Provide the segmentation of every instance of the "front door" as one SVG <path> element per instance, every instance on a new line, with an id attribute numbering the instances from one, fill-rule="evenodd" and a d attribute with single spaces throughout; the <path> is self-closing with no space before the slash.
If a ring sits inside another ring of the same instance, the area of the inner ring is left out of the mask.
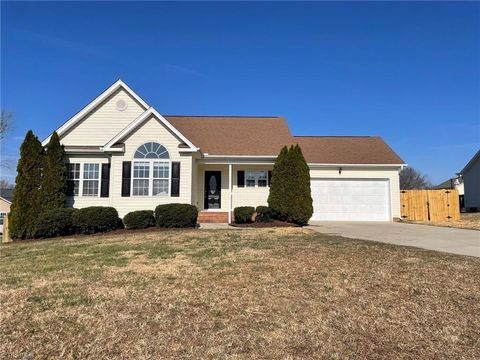
<path id="1" fill-rule="evenodd" d="M 204 198 L 204 209 L 221 209 L 221 171 L 205 171 L 205 183 L 204 187 L 205 191 Z"/>

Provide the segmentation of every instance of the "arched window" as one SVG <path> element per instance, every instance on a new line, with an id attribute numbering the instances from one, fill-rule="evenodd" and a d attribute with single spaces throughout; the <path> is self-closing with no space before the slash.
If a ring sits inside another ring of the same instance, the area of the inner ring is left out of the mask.
<path id="1" fill-rule="evenodd" d="M 142 145 L 137 149 L 135 153 L 134 158 L 145 159 L 169 159 L 169 155 L 167 149 L 162 145 L 158 143 L 153 142 L 149 142 Z"/>
<path id="2" fill-rule="evenodd" d="M 170 163 L 169 154 L 166 148 L 161 144 L 154 142 L 149 142 L 140 146 L 136 151 L 134 155 L 132 185 L 132 195 L 137 196 L 168 196 L 170 191 L 169 187 L 170 181 Z"/>

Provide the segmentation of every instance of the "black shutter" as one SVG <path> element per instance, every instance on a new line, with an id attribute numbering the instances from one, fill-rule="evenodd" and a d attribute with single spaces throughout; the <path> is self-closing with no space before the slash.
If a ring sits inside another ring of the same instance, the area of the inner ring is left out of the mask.
<path id="1" fill-rule="evenodd" d="M 271 185 L 272 171 L 268 171 L 268 186 L 269 186 Z"/>
<path id="2" fill-rule="evenodd" d="M 172 162 L 171 181 L 171 196 L 174 197 L 179 197 L 180 183 L 180 162 Z"/>
<path id="3" fill-rule="evenodd" d="M 109 197 L 109 193 L 110 173 L 110 163 L 104 163 L 106 164 L 102 164 L 101 177 L 101 185 L 100 196 L 103 197 Z"/>
<path id="4" fill-rule="evenodd" d="M 67 186 L 66 191 L 66 195 L 69 196 L 74 196 L 74 186 L 75 184 L 73 180 L 67 180 L 66 183 Z"/>
<path id="5" fill-rule="evenodd" d="M 130 192 L 131 172 L 131 162 L 127 161 L 124 161 L 122 165 L 122 183 L 121 196 L 124 197 L 128 197 L 130 196 Z"/>
<path id="6" fill-rule="evenodd" d="M 245 185 L 245 171 L 237 171 L 237 187 L 244 187 Z"/>

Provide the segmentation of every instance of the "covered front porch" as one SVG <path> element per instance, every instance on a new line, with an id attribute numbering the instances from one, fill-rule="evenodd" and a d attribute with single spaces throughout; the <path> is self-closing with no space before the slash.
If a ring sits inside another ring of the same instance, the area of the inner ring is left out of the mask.
<path id="1" fill-rule="evenodd" d="M 215 159 L 217 160 L 203 159 L 196 162 L 195 170 L 196 170 L 193 193 L 197 195 L 194 201 L 199 210 L 199 222 L 223 222 L 232 223 L 233 219 L 233 211 L 235 207 L 242 206 L 252 206 L 267 205 L 271 172 L 273 165 L 273 159 L 266 161 L 260 158 L 258 162 L 250 162 Z"/>

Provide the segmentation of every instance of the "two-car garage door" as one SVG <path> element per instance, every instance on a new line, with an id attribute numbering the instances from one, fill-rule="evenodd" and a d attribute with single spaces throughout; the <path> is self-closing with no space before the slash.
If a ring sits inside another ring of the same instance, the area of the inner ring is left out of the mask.
<path id="1" fill-rule="evenodd" d="M 344 179 L 340 180 L 332 179 L 311 179 L 311 190 L 313 201 L 314 212 L 311 220 L 332 221 L 390 221 L 390 208 L 389 181 L 385 179 Z"/>

